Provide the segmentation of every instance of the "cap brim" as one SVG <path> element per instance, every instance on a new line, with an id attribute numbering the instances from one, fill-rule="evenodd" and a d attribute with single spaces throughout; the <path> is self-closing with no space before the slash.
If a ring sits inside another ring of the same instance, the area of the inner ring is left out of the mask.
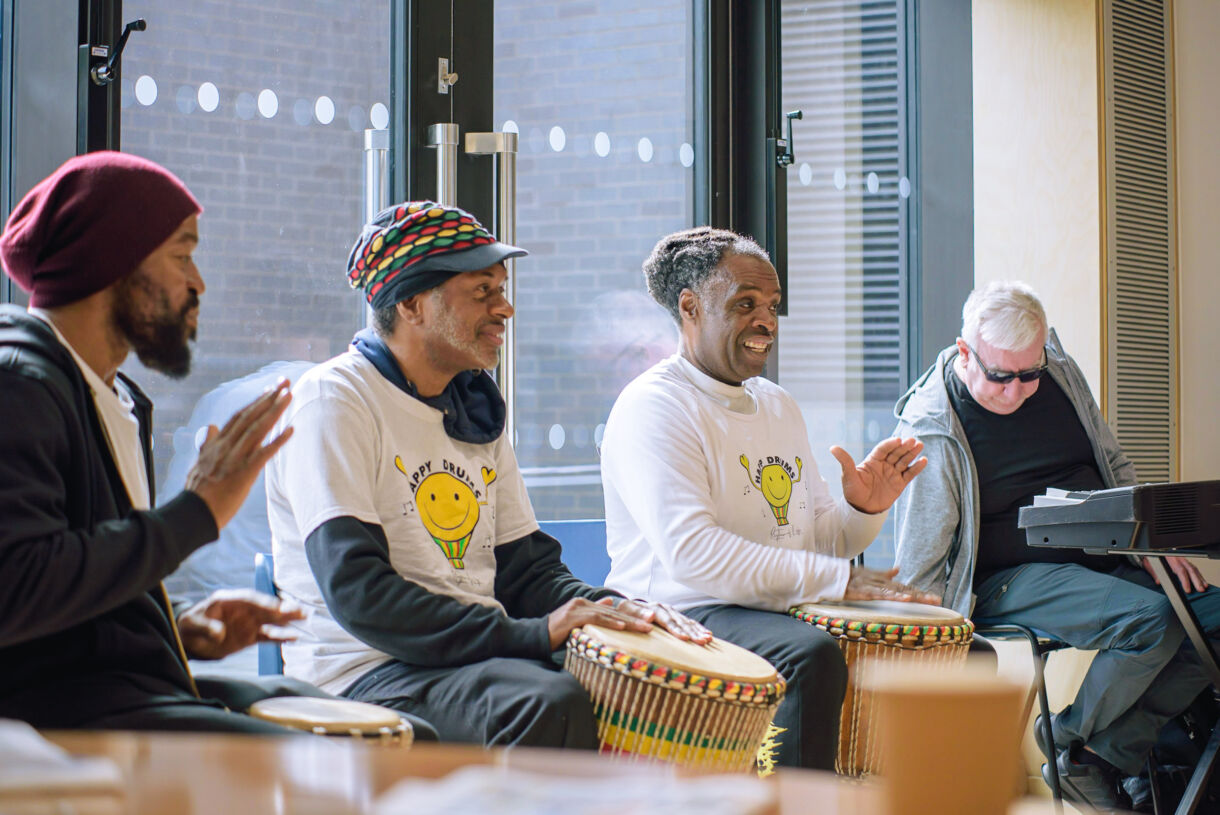
<path id="1" fill-rule="evenodd" d="M 412 276 L 428 271 L 435 271 L 461 273 L 481 270 L 509 259 L 529 255 L 526 250 L 504 243 L 497 242 L 455 252 L 439 253 L 411 265 L 410 272 Z"/>

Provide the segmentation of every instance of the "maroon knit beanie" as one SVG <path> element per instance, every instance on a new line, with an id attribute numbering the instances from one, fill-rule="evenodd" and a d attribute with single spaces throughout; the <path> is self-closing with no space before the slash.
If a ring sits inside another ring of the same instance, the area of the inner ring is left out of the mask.
<path id="1" fill-rule="evenodd" d="M 98 291 L 134 271 L 151 252 L 167 240 L 188 216 L 202 212 L 202 207 L 178 178 L 157 164 L 137 156 L 111 151 L 99 151 L 69 159 L 54 173 L 34 187 L 14 209 L 0 238 L 0 261 L 11 278 L 30 295 L 30 306 L 53 307 L 74 302 Z"/>

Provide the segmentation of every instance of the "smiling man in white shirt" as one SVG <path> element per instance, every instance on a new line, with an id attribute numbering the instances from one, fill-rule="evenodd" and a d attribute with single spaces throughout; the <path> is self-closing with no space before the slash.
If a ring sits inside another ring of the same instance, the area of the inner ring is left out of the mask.
<path id="1" fill-rule="evenodd" d="M 826 599 L 939 600 L 893 581 L 894 573 L 855 567 L 846 559 L 863 550 L 876 536 L 894 499 L 926 463 L 917 440 L 883 440 L 859 466 L 843 448 L 831 448 L 843 471 L 843 499 L 832 498 L 813 461 L 800 408 L 786 391 L 761 376 L 778 331 L 779 279 L 765 251 L 750 238 L 704 226 L 663 237 L 643 266 L 650 294 L 676 319 L 680 332 L 678 351 L 627 385 L 610 413 L 601 450 L 611 571 L 607 584 L 626 595 L 671 604 L 726 639 L 766 657 L 788 679 L 788 691 L 774 724 L 784 730 L 776 760 L 783 765 L 833 769 L 840 709 L 846 685 L 846 666 L 830 635 L 785 614 L 792 605 Z"/>

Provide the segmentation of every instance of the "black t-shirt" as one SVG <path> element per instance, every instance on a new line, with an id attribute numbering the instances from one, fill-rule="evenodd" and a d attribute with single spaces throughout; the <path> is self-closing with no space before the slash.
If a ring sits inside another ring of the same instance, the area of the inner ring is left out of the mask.
<path id="1" fill-rule="evenodd" d="M 1017 526 L 1019 507 L 1032 505 L 1034 497 L 1053 487 L 1068 490 L 1092 490 L 1105 488 L 1087 434 L 1066 394 L 1048 374 L 1042 377 L 1037 391 L 1010 415 L 997 415 L 978 404 L 949 364 L 944 371 L 950 402 L 964 429 L 977 469 L 980 497 L 980 518 L 979 543 L 973 582 L 975 587 L 997 571 L 1031 562 L 1080 564 L 1104 572 L 1113 566 L 1102 556 L 1090 556 L 1077 549 L 1032 548 L 1026 544 L 1025 532 Z"/>

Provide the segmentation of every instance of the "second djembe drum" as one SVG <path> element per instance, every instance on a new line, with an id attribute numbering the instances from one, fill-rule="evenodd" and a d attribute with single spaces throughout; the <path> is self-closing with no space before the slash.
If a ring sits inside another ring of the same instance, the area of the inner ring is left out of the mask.
<path id="1" fill-rule="evenodd" d="M 705 647 L 679 639 L 657 627 L 647 633 L 614 630 L 589 624 L 572 632 L 568 641 L 565 666 L 591 695 L 602 751 L 620 757 L 642 758 L 722 771 L 746 771 L 754 769 L 757 755 L 775 711 L 785 691 L 785 681 L 765 659 L 737 646 L 715 639 Z"/>
<path id="2" fill-rule="evenodd" d="M 354 738 L 385 746 L 407 748 L 413 743 L 413 730 L 410 723 L 396 711 L 382 706 L 350 700 L 298 696 L 268 698 L 255 703 L 247 711 L 249 715 L 288 727 L 327 736 Z"/>
<path id="3" fill-rule="evenodd" d="M 869 667 L 886 663 L 901 663 L 950 668 L 963 665 L 975 630 L 973 624 L 950 609 L 925 604 L 885 601 L 843 601 L 800 605 L 790 610 L 790 614 L 829 633 L 838 641 L 848 666 L 848 684 L 842 708 L 836 769 L 840 774 L 856 776 L 877 773 L 884 758 L 879 755 L 873 694 L 860 679 Z"/>

